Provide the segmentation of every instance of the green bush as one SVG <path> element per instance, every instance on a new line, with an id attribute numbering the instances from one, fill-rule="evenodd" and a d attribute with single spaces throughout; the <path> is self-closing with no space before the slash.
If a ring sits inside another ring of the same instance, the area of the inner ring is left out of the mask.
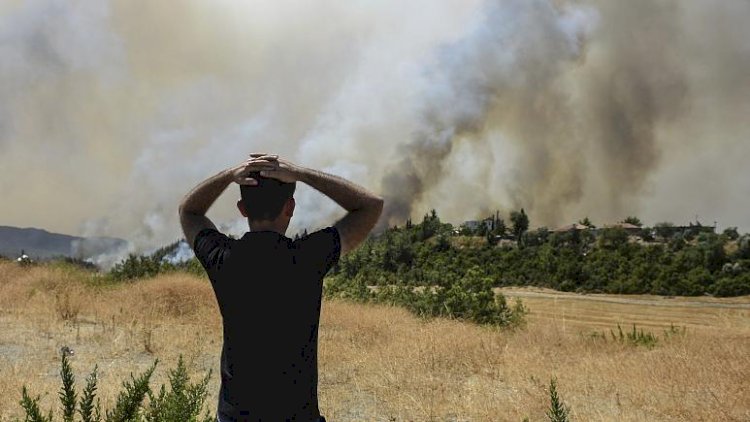
<path id="1" fill-rule="evenodd" d="M 339 276 L 329 277 L 326 281 L 324 290 L 326 297 L 347 299 L 362 302 L 384 303 L 405 308 L 422 317 L 442 317 L 460 319 L 482 324 L 510 327 L 516 327 L 523 324 L 525 315 L 528 311 L 519 299 L 513 306 L 509 306 L 504 296 L 494 292 L 492 280 L 484 276 L 479 268 L 475 267 L 459 280 L 442 286 L 381 285 L 370 289 L 366 283 L 368 279 L 359 275 L 352 279 Z"/>
<path id="2" fill-rule="evenodd" d="M 550 405 L 545 413 L 551 422 L 569 422 L 569 414 L 570 408 L 566 405 L 564 403 L 558 393 L 557 388 L 557 381 L 554 377 L 550 382 L 549 394 L 550 396 Z"/>
<path id="3" fill-rule="evenodd" d="M 117 398 L 115 407 L 105 412 L 103 419 L 99 400 L 96 396 L 98 378 L 96 366 L 86 380 L 86 384 L 79 401 L 75 386 L 75 378 L 66 353 L 62 353 L 60 374 L 62 385 L 58 395 L 60 401 L 63 422 L 205 422 L 215 421 L 215 416 L 211 416 L 207 411 L 203 417 L 198 416 L 204 407 L 207 394 L 207 387 L 211 373 L 210 372 L 197 384 L 190 384 L 182 357 L 180 356 L 176 368 L 170 371 L 169 378 L 170 386 L 169 391 L 162 385 L 158 395 L 154 395 L 149 386 L 150 379 L 156 367 L 158 360 L 148 369 L 137 377 L 131 375 L 131 380 L 123 383 L 123 388 Z M 42 414 L 38 404 L 39 397 L 31 398 L 24 385 L 20 404 L 26 413 L 25 422 L 53 422 L 53 411 L 50 409 L 47 415 Z M 148 398 L 147 405 L 143 403 Z"/>
<path id="4" fill-rule="evenodd" d="M 724 297 L 750 295 L 750 274 L 746 273 L 732 277 L 721 277 L 712 287 L 712 292 L 715 296 Z"/>
<path id="5" fill-rule="evenodd" d="M 619 323 L 617 326 L 618 334 L 611 330 L 609 331 L 613 340 L 622 343 L 626 343 L 637 346 L 643 346 L 648 348 L 652 348 L 657 344 L 658 340 L 654 334 L 650 332 L 644 332 L 643 328 L 638 331 L 634 323 L 631 331 L 625 333 Z"/>
<path id="6" fill-rule="evenodd" d="M 163 252 L 160 248 L 160 250 L 151 255 L 139 255 L 131 254 L 124 260 L 116 265 L 110 270 L 109 275 L 113 281 L 127 281 L 142 278 L 154 277 L 159 274 L 177 271 L 181 271 L 200 276 L 204 276 L 206 272 L 196 257 L 186 261 L 173 264 L 163 259 Z"/>
<path id="7" fill-rule="evenodd" d="M 654 333 L 638 329 L 634 323 L 631 331 L 624 331 L 619 323 L 616 332 L 610 329 L 608 337 L 604 332 L 594 331 L 582 336 L 586 340 L 600 342 L 607 342 L 609 337 L 613 342 L 635 346 L 642 346 L 650 349 L 656 346 L 660 340 Z M 664 329 L 663 341 L 669 341 L 678 337 L 684 337 L 686 334 L 686 328 L 677 326 L 670 324 L 669 328 Z"/>
<path id="8" fill-rule="evenodd" d="M 149 256 L 130 254 L 125 260 L 115 265 L 110 272 L 110 275 L 113 279 L 118 281 L 152 277 L 162 272 L 162 264 L 161 259 Z"/>

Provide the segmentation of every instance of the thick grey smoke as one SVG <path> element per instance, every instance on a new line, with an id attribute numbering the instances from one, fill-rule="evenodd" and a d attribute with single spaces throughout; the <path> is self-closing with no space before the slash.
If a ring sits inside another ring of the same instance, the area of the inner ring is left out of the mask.
<path id="1" fill-rule="evenodd" d="M 534 225 L 554 225 L 588 216 L 597 222 L 609 222 L 635 213 L 648 223 L 664 220 L 683 222 L 696 217 L 749 229 L 750 170 L 744 161 L 750 156 L 750 47 L 749 2 L 556 0 L 480 0 L 345 2 L 264 1 L 30 0 L 1 3 L 0 13 L 0 190 L 3 195 L 2 224 L 41 227 L 73 234 L 126 237 L 141 251 L 171 242 L 180 236 L 175 210 L 182 195 L 203 178 L 257 151 L 278 152 L 300 163 L 341 174 L 384 194 L 388 200 L 383 224 L 397 224 L 436 208 L 441 216 L 456 223 L 495 209 L 526 208 Z M 330 223 L 340 211 L 308 189 L 301 188 L 293 231 Z M 210 215 L 232 232 L 245 230 L 233 206 L 238 192 L 231 190 Z"/>
<path id="2" fill-rule="evenodd" d="M 445 161 L 449 159 L 454 145 L 463 142 L 482 146 L 498 135 L 508 136 L 510 142 L 519 143 L 523 160 L 533 160 L 519 168 L 521 179 L 512 193 L 514 202 L 530 204 L 536 200 L 543 206 L 541 215 L 550 222 L 553 216 L 545 211 L 550 202 L 565 204 L 579 199 L 581 180 L 578 174 L 564 175 L 554 167 L 580 141 L 572 130 L 574 114 L 569 112 L 562 90 L 558 85 L 566 72 L 580 64 L 586 39 L 597 17 L 595 10 L 579 6 L 557 6 L 545 0 L 537 1 L 513 0 L 486 4 L 469 32 L 461 39 L 439 49 L 429 77 L 431 88 L 424 97 L 419 131 L 399 151 L 401 158 L 396 166 L 389 169 L 383 179 L 383 187 L 387 197 L 387 219 L 389 223 L 402 221 L 412 215 L 412 207 L 424 199 L 422 194 L 445 182 L 458 193 L 463 189 L 446 177 Z M 459 202 L 470 201 L 476 213 L 491 205 L 502 206 L 493 199 L 492 192 L 481 188 L 465 193 Z M 559 177 L 554 192 L 546 192 L 539 184 L 548 182 L 552 174 Z M 459 172 L 483 159 L 478 156 L 461 163 Z M 509 165 L 499 156 L 498 164 Z M 449 192 L 446 202 L 452 200 Z"/>
<path id="3" fill-rule="evenodd" d="M 384 175 L 383 186 L 388 198 L 388 223 L 396 223 L 413 214 L 413 209 L 425 203 L 440 207 L 447 202 L 464 209 L 481 209 L 527 207 L 538 224 L 552 224 L 590 214 L 609 221 L 640 212 L 645 193 L 655 184 L 659 167 L 685 164 L 672 148 L 710 147 L 717 139 L 710 135 L 696 142 L 680 142 L 679 136 L 695 136 L 689 133 L 667 134 L 686 122 L 703 122 L 740 109 L 748 111 L 750 99 L 733 96 L 715 109 L 696 115 L 694 106 L 722 84 L 746 91 L 750 81 L 747 43 L 733 24 L 714 46 L 716 59 L 745 70 L 720 71 L 715 60 L 707 64 L 698 58 L 695 42 L 702 44 L 724 25 L 750 15 L 748 3 L 710 6 L 699 2 L 597 2 L 551 2 L 543 0 L 488 2 L 478 22 L 465 37 L 440 49 L 431 74 L 435 89 L 425 96 L 429 101 L 421 108 L 423 126 L 399 152 L 402 159 Z M 695 195 L 685 187 L 657 198 L 646 198 L 645 202 L 671 208 L 671 213 L 658 218 L 693 218 L 668 204 L 676 198 Z M 460 176 L 469 166 L 480 167 L 473 186 Z M 495 179 L 498 166 L 509 166 L 513 169 L 497 187 Z M 511 145 L 513 162 L 498 154 L 497 144 Z M 454 160 L 455 146 L 462 145 L 473 153 Z M 747 219 L 733 212 L 734 224 L 747 224 Z M 740 189 L 734 178 L 723 181 Z M 703 15 L 706 22 L 693 21 Z M 739 132 L 750 135 L 746 127 Z"/>

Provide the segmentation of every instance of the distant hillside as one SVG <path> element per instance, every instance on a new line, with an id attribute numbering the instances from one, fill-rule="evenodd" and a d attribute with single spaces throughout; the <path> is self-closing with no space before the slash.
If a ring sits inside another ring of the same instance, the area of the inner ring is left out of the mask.
<path id="1" fill-rule="evenodd" d="M 45 230 L 33 228 L 20 228 L 5 226 L 0 226 L 0 255 L 12 258 L 19 256 L 22 250 L 32 258 L 41 259 L 64 256 L 65 257 L 86 258 L 122 248 L 128 243 L 123 239 L 104 237 L 97 237 L 87 238 L 56 233 L 52 233 Z"/>

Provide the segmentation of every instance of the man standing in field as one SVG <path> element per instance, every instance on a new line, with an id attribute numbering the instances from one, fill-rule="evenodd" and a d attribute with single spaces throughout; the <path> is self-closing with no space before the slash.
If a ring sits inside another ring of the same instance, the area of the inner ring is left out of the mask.
<path id="1" fill-rule="evenodd" d="M 217 416 L 219 421 L 326 421 L 319 413 L 317 391 L 317 342 L 323 278 L 340 256 L 358 246 L 373 228 L 382 211 L 383 201 L 380 197 L 353 183 L 339 177 L 293 164 L 274 155 L 252 154 L 248 160 L 205 180 L 187 194 L 179 208 L 180 221 L 187 241 L 209 275 L 223 319 L 223 345 L 221 359 L 221 382 Z M 298 181 L 305 183 L 326 195 L 349 212 L 337 224 L 292 241 L 285 234 L 295 209 L 293 194 Z M 241 198 L 237 204 L 242 215 L 247 217 L 250 229 L 242 238 L 234 240 L 219 232 L 205 214 L 218 197 L 232 183 L 240 184 Z"/>

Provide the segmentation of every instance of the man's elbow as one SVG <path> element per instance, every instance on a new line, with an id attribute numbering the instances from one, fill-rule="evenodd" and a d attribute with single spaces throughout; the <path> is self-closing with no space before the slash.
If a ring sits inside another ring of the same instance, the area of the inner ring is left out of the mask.
<path id="1" fill-rule="evenodd" d="M 184 203 L 180 203 L 180 204 L 178 207 L 178 215 L 182 221 L 189 213 L 186 208 Z"/>
<path id="2" fill-rule="evenodd" d="M 360 209 L 360 212 L 364 217 L 366 214 L 369 227 L 368 232 L 374 227 L 376 223 L 379 219 L 382 213 L 384 206 L 384 199 L 378 196 L 369 197 L 365 205 Z"/>
<path id="3" fill-rule="evenodd" d="M 368 233 L 374 228 L 381 216 L 384 206 L 384 199 L 376 195 L 372 200 L 368 207 L 368 227 L 367 231 Z"/>
<path id="4" fill-rule="evenodd" d="M 198 215 L 198 213 L 194 210 L 189 207 L 186 201 L 182 201 L 179 205 L 178 208 L 178 214 L 180 217 L 184 217 L 194 215 Z"/>
<path id="5" fill-rule="evenodd" d="M 374 196 L 371 200 L 371 204 L 369 206 L 378 216 L 379 217 L 382 212 L 384 205 L 384 200 L 382 197 L 378 196 Z"/>

